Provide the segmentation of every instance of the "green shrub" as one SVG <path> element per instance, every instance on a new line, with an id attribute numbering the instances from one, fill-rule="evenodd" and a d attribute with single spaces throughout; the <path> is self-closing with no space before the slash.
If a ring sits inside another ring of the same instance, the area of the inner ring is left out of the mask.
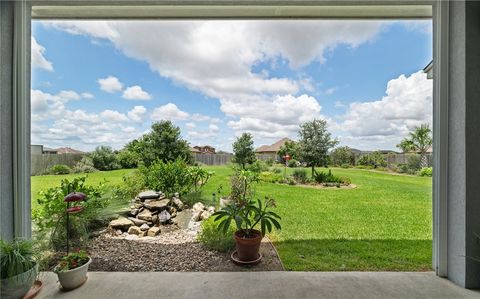
<path id="1" fill-rule="evenodd" d="M 60 164 L 58 164 L 53 166 L 49 169 L 48 173 L 56 175 L 69 174 L 71 171 L 70 167 L 69 167 L 66 165 Z"/>
<path id="2" fill-rule="evenodd" d="M 314 177 L 315 182 L 321 184 L 330 183 L 334 183 L 343 184 L 347 185 L 351 183 L 350 179 L 346 177 L 340 177 L 332 174 L 330 168 L 328 172 L 315 172 Z"/>
<path id="3" fill-rule="evenodd" d="M 102 211 L 109 203 L 109 199 L 103 196 L 105 191 L 105 186 L 103 182 L 97 187 L 86 185 L 86 177 L 78 177 L 71 180 L 65 179 L 62 180 L 60 186 L 50 188 L 45 191 L 40 191 L 40 196 L 37 200 L 38 206 L 32 212 L 32 218 L 37 228 L 37 232 L 40 237 L 46 238 L 50 237 L 50 244 L 56 250 L 62 249 L 66 242 L 66 204 L 63 198 L 71 192 L 82 192 L 87 196 L 87 200 L 75 205 L 82 205 L 83 209 L 80 213 L 72 214 L 70 218 L 71 228 L 70 232 L 72 244 L 82 244 L 88 236 L 87 228 L 90 221 L 95 220 Z"/>
<path id="4" fill-rule="evenodd" d="M 117 160 L 122 169 L 130 169 L 138 167 L 139 157 L 139 156 L 136 152 L 128 150 L 129 149 L 122 149 L 117 155 Z"/>
<path id="5" fill-rule="evenodd" d="M 408 157 L 407 162 L 408 173 L 413 174 L 414 174 L 422 168 L 421 165 L 421 157 L 418 155 L 412 155 Z"/>
<path id="6" fill-rule="evenodd" d="M 99 146 L 89 155 L 93 162 L 94 167 L 99 170 L 108 171 L 117 169 L 121 168 L 117 161 L 116 155 L 110 146 Z"/>
<path id="7" fill-rule="evenodd" d="M 385 159 L 384 155 L 377 151 L 377 152 L 370 153 L 362 156 L 360 158 L 357 162 L 358 165 L 369 166 L 374 167 L 372 168 L 382 167 L 386 167 L 387 165 L 386 159 Z"/>
<path id="8" fill-rule="evenodd" d="M 350 166 L 355 164 L 355 156 L 354 154 L 350 148 L 346 146 L 341 146 L 343 147 L 338 147 L 333 150 L 330 155 L 330 157 L 332 165 L 337 166 L 349 165 Z M 347 168 L 349 167 L 345 167 L 343 168 Z"/>
<path id="9" fill-rule="evenodd" d="M 301 165 L 300 162 L 295 159 L 290 159 L 288 162 L 288 167 L 292 168 L 297 167 L 299 167 Z"/>
<path id="10" fill-rule="evenodd" d="M 261 172 L 259 175 L 259 180 L 264 182 L 273 183 L 277 183 L 281 181 L 282 181 L 283 177 L 281 174 L 279 174 L 271 172 L 265 171 L 267 172 Z"/>
<path id="11" fill-rule="evenodd" d="M 0 240 L 0 279 L 9 278 L 18 275 L 27 271 L 33 268 L 36 263 L 34 258 L 34 254 L 33 243 L 28 240 L 17 239 L 10 242 Z"/>
<path id="12" fill-rule="evenodd" d="M 93 163 L 92 159 L 89 157 L 85 156 L 78 162 L 77 162 L 73 169 L 73 172 L 76 173 L 90 173 L 98 171 L 94 166 Z"/>
<path id="13" fill-rule="evenodd" d="M 222 230 L 217 229 L 218 224 L 214 222 L 214 217 L 210 217 L 202 222 L 201 226 L 201 230 L 197 238 L 203 244 L 209 248 L 219 251 L 224 252 L 229 252 L 235 247 L 235 243 L 233 235 L 235 231 L 234 226 L 230 226 L 229 230 L 226 233 Z"/>
<path id="14" fill-rule="evenodd" d="M 256 160 L 256 161 L 246 166 L 246 170 L 247 170 L 258 173 L 262 172 L 267 171 L 269 170 L 269 166 L 264 161 L 260 160 Z"/>
<path id="15" fill-rule="evenodd" d="M 287 176 L 286 178 L 282 179 L 282 183 L 290 185 L 296 185 L 297 182 L 296 181 L 292 176 Z"/>
<path id="16" fill-rule="evenodd" d="M 267 158 L 265 161 L 266 165 L 270 167 L 273 166 L 274 162 L 275 162 L 273 158 L 271 157 Z"/>
<path id="17" fill-rule="evenodd" d="M 305 169 L 295 169 L 293 173 L 293 177 L 296 182 L 302 183 L 302 184 L 307 182 L 308 181 L 307 172 Z"/>
<path id="18" fill-rule="evenodd" d="M 193 186 L 191 177 L 187 163 L 182 159 L 178 159 L 174 161 L 163 162 L 162 160 L 158 160 L 149 166 L 148 167 L 140 166 L 139 170 L 143 178 L 144 183 L 147 188 L 164 192 L 168 197 L 177 192 L 183 195 L 189 192 Z"/>
<path id="19" fill-rule="evenodd" d="M 271 170 L 272 172 L 277 174 L 282 173 L 282 169 L 278 167 L 276 167 Z"/>
<path id="20" fill-rule="evenodd" d="M 433 168 L 431 167 L 424 167 L 419 171 L 419 175 L 423 177 L 432 177 L 433 173 Z"/>
<path id="21" fill-rule="evenodd" d="M 130 173 L 123 176 L 122 179 L 123 182 L 113 187 L 114 198 L 120 202 L 126 202 L 134 198 L 137 194 L 146 189 L 145 183 L 143 179 L 141 179 L 142 176 L 139 170 L 135 170 Z"/>

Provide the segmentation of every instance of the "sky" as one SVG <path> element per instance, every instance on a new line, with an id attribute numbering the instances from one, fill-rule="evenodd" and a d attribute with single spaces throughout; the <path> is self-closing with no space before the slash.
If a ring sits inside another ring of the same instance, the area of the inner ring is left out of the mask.
<path id="1" fill-rule="evenodd" d="M 432 59 L 432 20 L 383 21 L 308 20 L 214 21 L 32 21 L 32 143 L 55 148 L 66 146 L 87 151 L 104 144 L 119 150 L 128 142 L 148 132 L 152 122 L 170 120 L 180 127 L 183 137 L 193 145 L 212 145 L 218 150 L 231 151 L 231 144 L 243 131 L 252 133 L 256 146 L 271 144 L 284 137 L 298 139 L 299 124 L 316 119 L 327 119 L 330 133 L 344 145 L 363 150 L 393 149 L 417 125 L 432 122 L 432 80 L 428 80 L 422 70 Z"/>

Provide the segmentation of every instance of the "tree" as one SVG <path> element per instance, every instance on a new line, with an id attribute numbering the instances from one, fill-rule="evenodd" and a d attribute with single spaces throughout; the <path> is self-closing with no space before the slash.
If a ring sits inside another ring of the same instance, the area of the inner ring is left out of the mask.
<path id="1" fill-rule="evenodd" d="M 117 161 L 116 155 L 112 148 L 108 146 L 99 146 L 92 152 L 91 152 L 89 156 L 92 160 L 94 168 L 101 170 L 107 171 L 116 169 L 120 168 L 120 167 Z"/>
<path id="2" fill-rule="evenodd" d="M 403 139 L 403 140 L 396 146 L 405 152 L 414 152 L 420 154 L 421 162 L 422 167 L 427 167 L 428 165 L 427 155 L 427 151 L 431 146 L 433 142 L 431 134 L 431 130 L 428 124 L 423 124 L 414 128 L 414 132 L 410 132 L 409 137 Z"/>
<path id="3" fill-rule="evenodd" d="M 233 150 L 234 154 L 233 161 L 241 166 L 244 171 L 246 166 L 246 165 L 255 162 L 256 158 L 254 149 L 253 144 L 253 136 L 249 133 L 243 133 L 240 137 L 239 136 L 233 144 Z"/>
<path id="4" fill-rule="evenodd" d="M 330 155 L 331 160 L 332 164 L 336 166 L 349 165 L 354 165 L 355 163 L 355 156 L 351 149 L 347 146 L 341 146 L 343 147 L 338 147 L 333 150 Z"/>
<path id="5" fill-rule="evenodd" d="M 143 162 L 144 165 L 149 166 L 156 160 L 160 160 L 164 162 L 173 161 L 177 160 L 179 158 L 189 163 L 193 162 L 188 142 L 181 138 L 181 133 L 180 128 L 176 126 L 170 121 L 161 121 L 156 123 L 152 124 L 151 131 L 140 138 L 131 142 L 125 146 L 125 149 L 131 151 L 137 155 L 139 162 Z"/>
<path id="6" fill-rule="evenodd" d="M 287 153 L 291 158 L 291 159 L 298 160 L 298 144 L 294 141 L 286 141 L 284 145 L 283 144 L 278 152 L 278 155 L 283 158 Z"/>
<path id="7" fill-rule="evenodd" d="M 315 120 L 300 125 L 299 138 L 300 136 L 300 159 L 312 169 L 312 177 L 315 173 L 315 167 L 328 167 L 328 151 L 337 145 L 339 141 L 337 139 L 333 139 L 327 129 L 327 122 L 321 119 L 319 120 L 313 119 Z"/>

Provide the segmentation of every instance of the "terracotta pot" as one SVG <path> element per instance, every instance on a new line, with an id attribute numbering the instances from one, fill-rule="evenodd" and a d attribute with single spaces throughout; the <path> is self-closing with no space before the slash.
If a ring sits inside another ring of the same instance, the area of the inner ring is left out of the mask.
<path id="1" fill-rule="evenodd" d="M 63 290 L 68 291 L 76 288 L 82 285 L 87 279 L 87 275 L 89 264 L 93 261 L 89 257 L 89 261 L 85 264 L 77 268 L 66 271 L 54 271 L 58 274 L 59 281 L 62 286 Z"/>
<path id="2" fill-rule="evenodd" d="M 257 259 L 259 255 L 259 250 L 261 242 L 263 237 L 260 231 L 256 230 L 251 230 L 251 237 L 245 237 L 244 231 L 236 231 L 234 235 L 238 257 L 242 261 L 248 262 L 249 261 L 253 261 Z"/>

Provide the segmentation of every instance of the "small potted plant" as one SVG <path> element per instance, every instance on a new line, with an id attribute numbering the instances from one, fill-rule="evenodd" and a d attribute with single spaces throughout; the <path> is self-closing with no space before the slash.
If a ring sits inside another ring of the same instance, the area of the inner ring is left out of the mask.
<path id="1" fill-rule="evenodd" d="M 79 251 L 77 252 L 70 253 L 66 256 L 64 256 L 54 270 L 57 274 L 60 283 L 63 289 L 67 291 L 74 289 L 82 285 L 87 279 L 88 267 L 92 260 L 85 251 Z"/>
<path id="2" fill-rule="evenodd" d="M 23 298 L 35 282 L 38 272 L 38 265 L 34 258 L 33 242 L 27 240 L 17 239 L 10 242 L 0 240 L 0 267 L 1 271 L 0 290 L 0 298 Z"/>
<path id="3" fill-rule="evenodd" d="M 248 171 L 242 171 L 239 177 L 243 177 L 244 183 L 243 191 L 238 200 L 213 214 L 214 220 L 219 222 L 218 229 L 223 231 L 224 233 L 228 232 L 231 222 L 234 221 L 237 229 L 234 235 L 236 250 L 232 255 L 232 259 L 236 255 L 241 263 L 249 263 L 258 262 L 261 258 L 259 251 L 261 241 L 267 232 L 271 232 L 275 228 L 280 230 L 281 228 L 279 221 L 282 217 L 269 210 L 275 206 L 275 200 L 267 197 L 264 202 L 260 199 L 254 200 L 250 197 L 253 196 L 249 186 L 250 183 L 255 181 L 255 174 Z M 260 230 L 257 229 L 258 225 Z"/>

